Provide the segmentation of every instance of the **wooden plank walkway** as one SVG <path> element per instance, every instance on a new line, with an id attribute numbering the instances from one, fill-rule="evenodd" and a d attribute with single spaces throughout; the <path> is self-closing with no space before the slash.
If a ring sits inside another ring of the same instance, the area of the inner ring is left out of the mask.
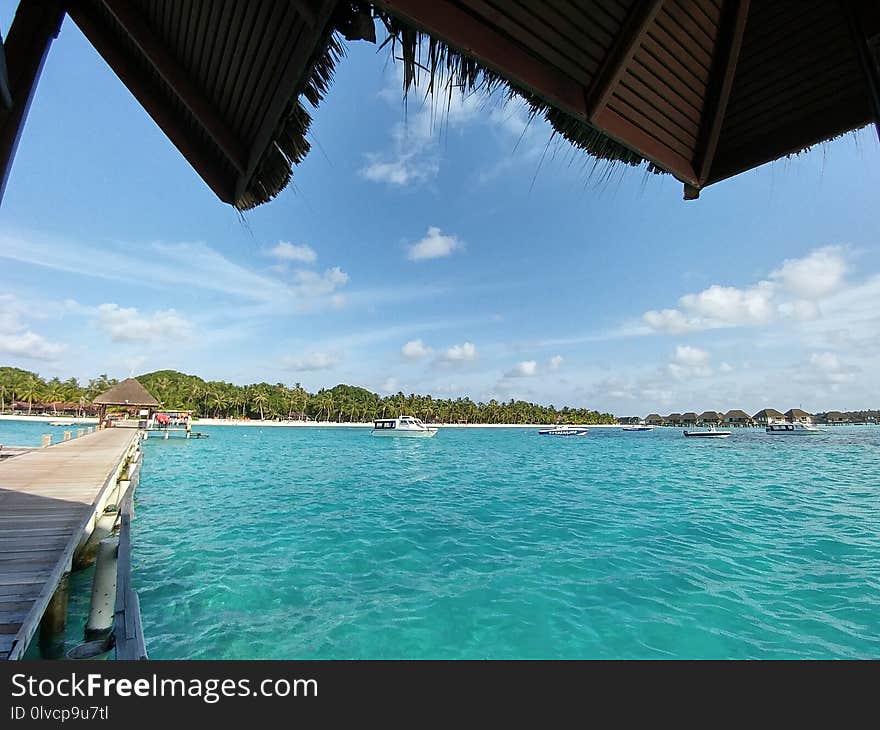
<path id="1" fill-rule="evenodd" d="M 95 518 L 95 512 L 109 489 L 115 488 L 120 467 L 139 437 L 137 430 L 111 428 L 0 462 L 0 659 L 17 659 L 23 655 L 58 584 L 70 568 L 73 555 L 83 535 Z"/>

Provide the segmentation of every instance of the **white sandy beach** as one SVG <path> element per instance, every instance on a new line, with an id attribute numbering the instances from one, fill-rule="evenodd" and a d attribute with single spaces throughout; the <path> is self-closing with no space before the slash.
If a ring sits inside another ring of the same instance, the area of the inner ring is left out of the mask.
<path id="1" fill-rule="evenodd" d="M 226 419 L 202 418 L 193 421 L 193 426 L 236 426 L 259 427 L 328 427 L 351 428 L 372 428 L 373 422 L 298 421 L 285 421 L 242 419 Z M 98 423 L 98 419 L 93 417 L 84 417 L 80 418 L 64 416 L 26 415 L 17 415 L 0 415 L 0 420 L 27 421 L 39 423 L 55 422 L 72 425 L 76 424 L 87 425 Z M 433 423 L 429 425 L 441 428 L 456 429 L 478 428 L 483 429 L 514 428 L 524 428 L 529 429 L 547 427 L 552 424 L 455 424 Z M 586 426 L 590 428 L 620 428 L 620 424 L 597 424 Z"/>

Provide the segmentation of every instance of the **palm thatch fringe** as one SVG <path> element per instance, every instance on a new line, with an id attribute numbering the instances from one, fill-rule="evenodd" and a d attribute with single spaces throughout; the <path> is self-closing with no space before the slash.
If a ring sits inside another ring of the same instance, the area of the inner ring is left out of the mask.
<path id="1" fill-rule="evenodd" d="M 382 45 L 390 45 L 392 58 L 403 62 L 403 90 L 404 96 L 424 82 L 426 96 L 445 95 L 448 107 L 455 93 L 468 94 L 482 91 L 488 95 L 500 90 L 508 98 L 520 98 L 527 104 L 532 119 L 541 116 L 549 123 L 554 131 L 576 147 L 586 152 L 598 161 L 636 166 L 646 162 L 644 158 L 584 121 L 554 107 L 537 95 L 505 79 L 490 69 L 426 33 L 379 9 L 373 11 L 384 25 L 389 35 Z M 655 174 L 667 172 L 648 161 L 647 169 Z"/>
<path id="2" fill-rule="evenodd" d="M 245 191 L 235 202 L 235 207 L 241 211 L 253 208 L 271 200 L 285 188 L 291 179 L 293 165 L 299 164 L 309 152 L 310 146 L 307 135 L 311 122 L 311 116 L 302 102 L 303 97 L 314 109 L 320 104 L 329 89 L 336 65 L 345 54 L 340 38 L 334 30 L 330 29 L 324 42 L 320 43 L 302 91 L 291 99 L 272 137 L 272 141 L 258 165 Z"/>

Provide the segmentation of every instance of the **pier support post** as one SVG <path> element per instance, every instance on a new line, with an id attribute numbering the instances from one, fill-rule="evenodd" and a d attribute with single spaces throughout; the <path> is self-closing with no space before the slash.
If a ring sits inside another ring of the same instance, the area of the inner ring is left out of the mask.
<path id="1" fill-rule="evenodd" d="M 101 542 L 112 534 L 118 515 L 116 504 L 107 506 L 104 513 L 96 520 L 92 533 L 75 554 L 73 560 L 73 570 L 77 571 L 85 568 L 94 563 L 99 552 L 99 546 Z"/>
<path id="2" fill-rule="evenodd" d="M 108 635 L 112 629 L 115 607 L 117 572 L 117 558 L 119 539 L 115 537 L 109 537 L 100 541 L 97 554 L 97 558 L 88 619 L 85 629 L 85 641 L 92 641 Z"/>
<path id="3" fill-rule="evenodd" d="M 43 434 L 42 437 L 42 448 L 50 447 L 52 438 L 51 434 Z"/>
<path id="4" fill-rule="evenodd" d="M 41 656 L 46 659 L 57 659 L 62 657 L 64 648 L 63 635 L 66 624 L 69 589 L 69 574 L 65 574 L 62 578 L 45 611 L 41 620 L 39 644 Z"/>
<path id="5" fill-rule="evenodd" d="M 63 440 L 68 442 L 71 438 L 71 432 L 69 431 L 64 431 L 63 434 Z"/>
<path id="6" fill-rule="evenodd" d="M 86 431 L 82 428 L 78 428 L 80 429 L 77 429 L 77 438 L 79 438 L 83 436 L 85 432 Z"/>

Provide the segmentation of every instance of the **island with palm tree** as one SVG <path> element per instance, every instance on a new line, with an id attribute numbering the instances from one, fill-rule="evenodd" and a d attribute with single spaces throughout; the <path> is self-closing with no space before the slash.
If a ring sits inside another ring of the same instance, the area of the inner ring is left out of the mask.
<path id="1" fill-rule="evenodd" d="M 290 386 L 283 383 L 259 383 L 240 385 L 222 381 L 206 381 L 199 377 L 172 370 L 161 370 L 137 376 L 137 380 L 149 390 L 166 408 L 191 411 L 198 418 L 239 422 L 250 421 L 283 423 L 302 422 L 361 423 L 401 414 L 413 415 L 428 423 L 461 424 L 548 424 L 560 421 L 579 424 L 610 424 L 616 421 L 614 415 L 589 409 L 536 404 L 521 400 L 476 402 L 467 397 L 441 399 L 426 395 L 399 393 L 383 396 L 360 387 L 342 384 L 310 394 L 298 382 Z M 91 401 L 99 394 L 116 384 L 116 380 L 103 374 L 82 384 L 74 377 L 63 381 L 56 377 L 46 380 L 36 373 L 12 367 L 0 367 L 0 414 L 49 415 L 67 414 L 81 416 L 89 415 Z"/>

